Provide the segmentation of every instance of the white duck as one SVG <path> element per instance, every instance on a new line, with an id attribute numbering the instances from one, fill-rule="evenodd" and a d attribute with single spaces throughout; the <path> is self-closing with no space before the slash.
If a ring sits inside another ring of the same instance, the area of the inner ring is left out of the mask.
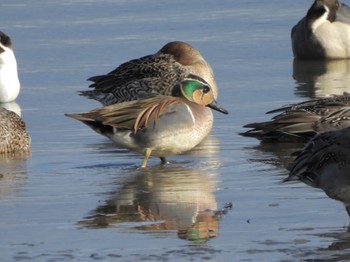
<path id="1" fill-rule="evenodd" d="M 12 43 L 10 37 L 0 31 L 0 103 L 5 103 L 14 101 L 17 97 L 19 93 L 20 89 L 20 83 L 18 77 L 17 68 L 17 64 L 15 56 L 12 49 Z"/>

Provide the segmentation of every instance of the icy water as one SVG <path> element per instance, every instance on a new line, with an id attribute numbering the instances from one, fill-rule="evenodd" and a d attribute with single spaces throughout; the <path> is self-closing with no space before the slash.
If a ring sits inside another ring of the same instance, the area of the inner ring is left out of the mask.
<path id="1" fill-rule="evenodd" d="M 3 0 L 0 5 L 1 29 L 12 37 L 17 58 L 22 89 L 17 101 L 32 138 L 32 155 L 0 159 L 0 261 L 274 261 L 337 261 L 350 259 L 350 236 L 348 232 L 349 219 L 342 204 L 327 198 L 323 192 L 300 183 L 280 183 L 287 174 L 285 167 L 292 159 L 288 156 L 303 145 L 291 144 L 265 145 L 254 139 L 240 136 L 243 124 L 270 119 L 264 112 L 286 104 L 342 92 L 348 88 L 350 65 L 348 61 L 337 61 L 330 63 L 293 63 L 290 42 L 290 29 L 306 12 L 312 1 L 260 1 L 256 0 L 216 1 L 75 0 L 51 1 L 37 0 L 31 1 Z M 219 87 L 219 103 L 230 111 L 229 115 L 215 113 L 215 125 L 209 138 L 195 150 L 184 155 L 169 157 L 170 165 L 160 166 L 158 158 L 151 158 L 148 169 L 140 170 L 141 156 L 116 147 L 108 141 L 77 121 L 64 117 L 64 113 L 82 112 L 101 106 L 96 102 L 79 96 L 76 91 L 88 89 L 87 77 L 108 72 L 123 62 L 155 52 L 166 43 L 175 40 L 185 41 L 196 47 L 213 67 Z"/>

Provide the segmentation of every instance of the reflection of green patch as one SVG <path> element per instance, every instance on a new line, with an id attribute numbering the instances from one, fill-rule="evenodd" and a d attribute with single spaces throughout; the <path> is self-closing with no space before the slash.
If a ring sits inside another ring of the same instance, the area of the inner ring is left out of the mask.
<path id="1" fill-rule="evenodd" d="M 202 243 L 207 242 L 210 238 L 214 238 L 215 236 L 215 232 L 211 230 L 208 230 L 207 234 L 205 234 L 196 228 L 189 228 L 191 229 L 179 230 L 178 233 L 178 237 L 181 239 Z M 202 235 L 204 236 L 201 236 Z"/>

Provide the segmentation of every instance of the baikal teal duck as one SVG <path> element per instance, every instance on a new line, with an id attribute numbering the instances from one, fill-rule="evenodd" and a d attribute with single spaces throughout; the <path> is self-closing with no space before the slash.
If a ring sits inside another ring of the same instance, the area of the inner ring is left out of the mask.
<path id="1" fill-rule="evenodd" d="M 203 79 L 195 75 L 189 75 L 173 86 L 172 95 L 151 95 L 145 98 L 111 105 L 96 109 L 86 113 L 74 114 L 66 114 L 66 116 L 79 120 L 90 127 L 98 133 L 107 137 L 121 147 L 143 154 L 144 158 L 141 167 L 146 167 L 149 156 L 155 156 L 160 157 L 162 163 L 166 163 L 165 157 L 180 154 L 190 150 L 204 140 L 211 131 L 213 124 L 213 115 L 210 108 L 226 114 L 229 112 L 217 105 L 215 98 L 215 93 L 211 86 Z"/>

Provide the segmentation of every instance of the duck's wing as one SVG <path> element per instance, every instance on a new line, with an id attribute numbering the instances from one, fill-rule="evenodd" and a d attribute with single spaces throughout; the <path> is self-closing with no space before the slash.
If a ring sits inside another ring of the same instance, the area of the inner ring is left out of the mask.
<path id="1" fill-rule="evenodd" d="M 326 165 L 333 163 L 338 163 L 342 161 L 344 151 L 349 152 L 348 148 L 350 143 L 350 127 L 348 127 L 343 129 L 321 133 L 317 135 L 309 141 L 301 152 L 299 152 L 296 158 L 288 168 L 290 172 L 289 176 L 284 181 L 289 181 L 296 178 L 311 186 L 316 187 L 320 187 L 319 180 L 320 170 Z"/>
<path id="2" fill-rule="evenodd" d="M 350 123 L 350 96 L 347 92 L 343 94 L 327 98 L 325 98 L 310 100 L 299 103 L 286 106 L 267 112 L 268 113 L 279 113 L 269 121 L 258 123 L 251 123 L 244 126 L 246 128 L 252 128 L 242 135 L 257 137 L 266 140 L 281 140 L 285 141 L 292 140 L 309 139 L 317 133 L 336 129 L 340 129 L 349 125 Z"/>
<path id="3" fill-rule="evenodd" d="M 287 113 L 284 113 L 274 117 L 271 121 L 252 123 L 242 126 L 245 128 L 252 128 L 242 135 L 255 137 L 265 140 L 290 141 L 288 140 L 302 140 L 306 141 L 310 138 L 314 136 L 316 133 L 314 129 L 314 123 L 318 121 L 320 117 L 316 114 L 313 114 L 309 112 L 301 111 L 291 111 Z"/>
<path id="4" fill-rule="evenodd" d="M 147 95 L 152 94 L 171 95 L 172 89 L 174 87 L 181 77 L 184 77 L 185 71 L 173 57 L 167 54 L 158 54 L 154 55 L 150 55 L 137 59 L 132 60 L 122 64 L 112 71 L 104 75 L 93 76 L 87 80 L 94 82 L 89 86 L 95 90 L 83 91 L 80 94 L 99 101 L 106 105 L 116 103 L 144 98 Z"/>
<path id="5" fill-rule="evenodd" d="M 86 113 L 74 114 L 66 114 L 66 116 L 79 120 L 93 128 L 96 127 L 100 128 L 104 126 L 108 128 L 115 128 L 121 130 L 130 130 L 135 133 L 139 130 L 147 127 L 152 124 L 156 125 L 158 120 L 162 115 L 176 113 L 168 110 L 172 104 L 173 105 L 183 103 L 181 99 L 179 98 L 167 96 L 156 96 L 140 100 L 121 103 L 116 104 L 96 109 Z"/>
<path id="6" fill-rule="evenodd" d="M 332 112 L 326 116 L 321 118 L 320 121 L 318 121 L 314 127 L 316 132 L 328 131 L 340 129 L 350 126 L 350 106 L 342 106 L 337 110 Z"/>

